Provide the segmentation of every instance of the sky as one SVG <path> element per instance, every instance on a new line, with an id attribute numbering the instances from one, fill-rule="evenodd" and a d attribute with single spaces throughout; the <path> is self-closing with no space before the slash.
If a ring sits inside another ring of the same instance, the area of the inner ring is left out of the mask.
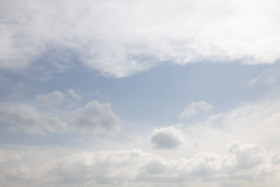
<path id="1" fill-rule="evenodd" d="M 78 1 L 70 0 L 0 0 L 0 186 L 22 187 L 43 186 L 94 186 L 107 187 L 116 186 L 133 187 L 180 186 L 235 187 L 262 186 L 275 187 L 280 185 L 280 33 L 280 2 L 276 0 L 171 0 L 82 0 Z"/>

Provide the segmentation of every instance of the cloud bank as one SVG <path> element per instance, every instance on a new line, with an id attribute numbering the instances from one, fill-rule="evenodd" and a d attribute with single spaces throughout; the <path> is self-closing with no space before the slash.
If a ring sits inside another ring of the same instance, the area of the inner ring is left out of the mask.
<path id="1" fill-rule="evenodd" d="M 237 142 L 229 145 L 226 154 L 219 154 L 208 152 L 198 154 L 190 158 L 184 158 L 176 160 L 171 160 L 149 153 L 139 150 L 100 151 L 95 153 L 87 152 L 82 152 L 63 157 L 55 161 L 46 163 L 33 168 L 25 164 L 21 159 L 20 153 L 11 155 L 8 150 L 0 150 L 0 156 L 1 160 L 0 165 L 10 165 L 10 167 L 1 167 L 0 184 L 4 186 L 8 184 L 15 187 L 17 184 L 33 186 L 73 186 L 77 185 L 82 186 L 110 186 L 114 185 L 129 186 L 140 186 L 169 185 L 173 184 L 190 185 L 198 184 L 201 186 L 226 186 L 230 185 L 237 186 L 250 185 L 255 186 L 270 185 L 277 184 L 279 173 L 277 166 L 273 161 L 275 154 L 268 152 L 262 146 L 254 144 L 242 144 Z"/>
<path id="2" fill-rule="evenodd" d="M 0 15 L 0 36 L 0 68 L 9 69 L 20 69 L 28 67 L 47 53 L 57 59 L 55 63 L 69 63 L 69 56 L 73 55 L 85 66 L 100 72 L 104 75 L 116 77 L 125 77 L 163 63 L 170 62 L 177 64 L 183 64 L 203 61 L 220 62 L 227 62 L 240 61 L 247 64 L 274 63 L 279 59 L 280 54 L 277 49 L 280 43 L 279 34 L 280 30 L 279 21 L 279 2 L 275 0 L 261 1 L 249 0 L 245 1 L 237 0 L 224 1 L 220 0 L 210 1 L 201 0 L 195 1 L 170 0 L 162 2 L 157 0 L 131 1 L 102 1 L 98 0 L 92 1 L 84 0 L 78 3 L 72 0 L 68 1 L 63 0 L 53 1 L 40 0 L 35 2 L 30 0 L 12 0 L 1 4 Z"/>

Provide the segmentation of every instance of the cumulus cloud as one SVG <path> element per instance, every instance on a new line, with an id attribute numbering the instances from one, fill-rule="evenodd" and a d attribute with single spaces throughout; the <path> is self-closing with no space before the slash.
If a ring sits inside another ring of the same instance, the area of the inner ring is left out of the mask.
<path id="1" fill-rule="evenodd" d="M 95 153 L 87 152 L 83 152 L 63 157 L 51 162 L 45 163 L 36 168 L 31 168 L 23 161 L 9 169 L 1 167 L 0 171 L 3 175 L 0 176 L 0 184 L 17 184 L 19 181 L 30 186 L 64 186 L 74 185 L 85 186 L 112 186 L 116 185 L 123 186 L 138 186 L 171 185 L 187 185 L 200 184 L 200 186 L 219 186 L 225 183 L 232 185 L 250 186 L 261 185 L 270 185 L 277 184 L 279 172 L 277 170 L 277 165 L 272 164 L 272 154 L 268 153 L 262 146 L 253 144 L 247 144 L 235 143 L 230 145 L 226 154 L 219 154 L 207 152 L 197 154 L 189 158 L 185 158 L 174 160 L 167 159 L 141 150 L 100 151 Z"/>
<path id="2" fill-rule="evenodd" d="M 66 123 L 60 120 L 59 117 L 54 116 L 46 114 L 47 113 L 40 113 L 37 109 L 27 105 L 22 105 L 15 107 L 11 107 L 5 110 L 4 113 L 0 117 L 1 120 L 10 124 L 12 124 L 11 125 L 10 129 L 16 131 L 22 131 L 28 133 L 37 134 L 41 134 L 45 132 L 57 132 L 61 131 L 66 127 Z"/>
<path id="3" fill-rule="evenodd" d="M 83 107 L 79 107 L 70 111 L 62 107 L 57 107 L 53 109 L 49 110 L 42 110 L 41 105 L 60 103 L 63 98 L 63 92 L 55 91 L 49 94 L 41 94 L 36 96 L 36 105 L 26 104 L 21 104 L 8 106 L 1 109 L 2 113 L 0 116 L 1 120 L 9 125 L 10 129 L 16 131 L 22 131 L 28 133 L 36 134 L 40 134 L 49 132 L 58 133 L 64 133 L 72 131 L 80 132 L 84 132 L 93 134 L 102 133 L 114 133 L 120 130 L 120 117 L 115 114 L 111 109 L 111 105 L 107 103 L 103 104 L 96 101 L 91 101 Z"/>
<path id="4" fill-rule="evenodd" d="M 36 96 L 36 102 L 40 105 L 50 105 L 59 104 L 63 101 L 64 97 L 64 94 L 62 92 L 58 91 L 56 91 L 56 90 L 52 92 L 47 94 L 40 94 Z"/>
<path id="5" fill-rule="evenodd" d="M 265 161 L 266 157 L 266 152 L 264 148 L 262 146 L 258 145 L 247 144 L 243 145 L 242 144 L 237 142 L 238 143 L 234 143 L 229 146 L 229 153 L 233 156 L 231 161 L 231 165 L 236 168 L 243 169 L 249 169 L 257 166 Z"/>
<path id="6" fill-rule="evenodd" d="M 200 102 L 192 102 L 191 104 L 184 108 L 184 111 L 179 115 L 180 119 L 187 119 L 196 115 L 200 113 L 205 113 L 209 111 L 213 108 L 212 105 L 209 104 L 203 101 L 198 101 Z"/>
<path id="7" fill-rule="evenodd" d="M 172 127 L 158 128 L 154 129 L 152 133 L 151 140 L 151 141 L 154 146 L 154 148 L 161 149 L 171 149 L 175 148 L 179 146 L 183 143 L 183 134 L 181 130 L 175 127 L 171 126 Z"/>
<path id="8" fill-rule="evenodd" d="M 55 48 L 62 60 L 68 50 L 78 57 L 81 63 L 88 67 L 101 72 L 106 75 L 121 77 L 127 76 L 150 68 L 158 64 L 167 61 L 182 64 L 204 60 L 215 62 L 241 61 L 248 64 L 267 63 L 274 63 L 280 55 L 277 47 L 280 43 L 278 35 L 280 28 L 278 23 L 279 11 L 279 2 L 275 0 L 261 1 L 246 0 L 246 2 L 239 0 L 224 1 L 220 0 L 210 1 L 201 0 L 195 1 L 184 1 L 180 0 L 170 1 L 147 0 L 141 1 L 91 1 L 85 0 L 78 3 L 73 0 L 67 1 L 63 0 L 53 1 L 10 0 L 9 2 L 1 3 L 1 13 L 0 68 L 17 69 L 27 67 L 51 48 Z"/>
<path id="9" fill-rule="evenodd" d="M 118 131 L 120 127 L 120 118 L 117 116 L 112 112 L 110 104 L 102 104 L 96 101 L 91 101 L 83 107 L 76 110 L 72 112 L 71 116 L 70 125 L 76 129 L 80 129 L 82 131 L 89 132 L 94 134 L 105 131 L 105 132 L 109 132 L 113 133 Z"/>

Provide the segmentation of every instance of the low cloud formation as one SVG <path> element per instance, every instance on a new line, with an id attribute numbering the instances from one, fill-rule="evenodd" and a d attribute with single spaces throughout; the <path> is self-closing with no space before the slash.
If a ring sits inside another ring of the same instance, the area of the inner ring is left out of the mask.
<path id="1" fill-rule="evenodd" d="M 103 151 L 95 153 L 83 152 L 64 157 L 48 163 L 45 163 L 36 168 L 29 167 L 24 161 L 19 159 L 15 162 L 15 157 L 9 157 L 9 153 L 5 153 L 5 150 L 0 151 L 0 157 L 6 161 L 0 162 L 0 166 L 4 164 L 10 164 L 11 168 L 7 168 L 0 167 L 0 185 L 5 187 L 8 184 L 14 186 L 17 184 L 33 186 L 67 186 L 71 185 L 88 186 L 132 186 L 177 185 L 191 185 L 198 184 L 201 186 L 221 186 L 225 185 L 230 186 L 270 186 L 279 182 L 279 177 L 278 165 L 273 162 L 274 157 L 274 153 L 269 153 L 261 145 L 234 143 L 230 145 L 226 154 L 219 154 L 207 152 L 200 153 L 190 158 L 184 158 L 176 160 L 172 160 L 139 150 Z M 16 158 L 20 158 L 20 154 Z"/>
<path id="2" fill-rule="evenodd" d="M 45 132 L 60 132 L 64 130 L 66 128 L 67 124 L 59 119 L 59 117 L 53 116 L 54 115 L 39 112 L 37 109 L 31 106 L 25 105 L 21 105 L 16 107 L 11 107 L 5 110 L 4 113 L 0 117 L 1 120 L 9 124 L 11 124 L 10 125 L 9 129 L 15 131 L 22 131 L 26 133 L 37 134 L 42 134 Z"/>
<path id="3" fill-rule="evenodd" d="M 77 108 L 69 111 L 62 108 L 57 107 L 50 110 L 42 110 L 42 104 L 50 104 L 60 103 L 63 98 L 63 92 L 55 91 L 49 94 L 41 94 L 36 96 L 35 105 L 21 104 L 16 105 L 18 106 L 11 106 L 1 109 L 2 113 L 0 116 L 0 119 L 4 122 L 9 125 L 10 130 L 18 131 L 22 131 L 26 133 L 39 134 L 47 133 L 51 132 L 56 133 L 66 133 L 72 131 L 88 133 L 92 134 L 103 133 L 107 133 L 111 134 L 119 131 L 120 127 L 120 119 L 117 115 L 112 112 L 110 104 L 105 103 L 105 104 L 100 103 L 97 101 L 91 101 L 83 107 Z M 63 113 L 64 118 L 61 117 Z"/>
<path id="4" fill-rule="evenodd" d="M 159 129 L 157 128 L 153 130 L 151 138 L 151 141 L 154 146 L 154 148 L 159 149 L 171 149 L 175 148 L 179 146 L 183 143 L 183 134 L 181 130 L 175 127 L 174 127 L 170 126 L 172 127 L 159 128 Z"/>
<path id="5" fill-rule="evenodd" d="M 56 90 L 52 92 L 47 94 L 40 94 L 36 96 L 36 100 L 37 104 L 42 105 L 40 106 L 45 105 L 51 105 L 58 104 L 62 103 L 62 102 L 64 98 L 64 94 L 62 92 L 58 91 L 56 91 Z"/>
<path id="6" fill-rule="evenodd" d="M 85 106 L 72 112 L 71 116 L 70 125 L 76 129 L 86 132 L 89 132 L 94 134 L 99 133 L 104 131 L 107 132 L 113 133 L 119 131 L 120 125 L 120 118 L 113 113 L 109 104 L 102 104 L 96 101 L 91 101 Z"/>
<path id="7" fill-rule="evenodd" d="M 0 62 L 0 68 L 9 69 L 18 69 L 28 67 L 38 59 L 51 50 L 57 51 L 53 56 L 59 57 L 59 62 L 70 60 L 64 57 L 73 53 L 84 66 L 99 71 L 106 76 L 125 77 L 150 68 L 166 61 L 178 64 L 183 64 L 202 61 L 207 62 L 227 62 L 240 61 L 247 64 L 274 63 L 280 56 L 277 48 L 280 44 L 279 35 L 279 2 L 274 0 L 262 1 L 247 1 L 235 0 L 225 1 L 221 0 L 211 1 L 198 0 L 194 1 L 187 1 L 177 0 L 160 2 L 155 0 L 132 1 L 128 3 L 124 1 L 93 1 L 85 0 L 78 3 L 73 0 L 41 0 L 36 2 L 29 0 L 12 0 L 1 4 L 0 15 L 1 19 Z"/>
<path id="8" fill-rule="evenodd" d="M 213 108 L 212 105 L 209 104 L 203 101 L 198 101 L 200 102 L 192 102 L 191 104 L 184 108 L 184 111 L 179 115 L 180 119 L 187 119 L 197 115 L 200 113 L 205 113 L 209 111 Z"/>

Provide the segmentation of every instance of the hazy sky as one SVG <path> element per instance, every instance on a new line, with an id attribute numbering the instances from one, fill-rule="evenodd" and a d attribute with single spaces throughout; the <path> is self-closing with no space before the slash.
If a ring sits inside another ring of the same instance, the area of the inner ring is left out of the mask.
<path id="1" fill-rule="evenodd" d="M 241 187 L 254 186 L 278 187 L 280 183 L 280 22 L 280 2 L 276 0 L 163 0 L 79 0 L 0 0 L 0 186 L 55 186 L 124 186 L 128 187 L 187 186 Z"/>

